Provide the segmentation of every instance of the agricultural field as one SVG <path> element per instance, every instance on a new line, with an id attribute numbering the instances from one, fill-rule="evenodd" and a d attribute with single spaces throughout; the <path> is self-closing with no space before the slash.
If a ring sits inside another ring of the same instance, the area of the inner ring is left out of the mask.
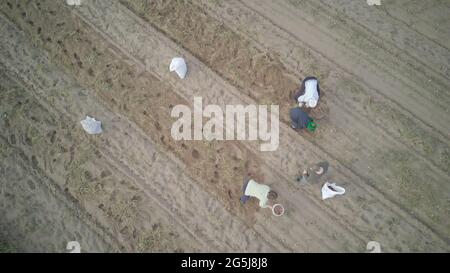
<path id="1" fill-rule="evenodd" d="M 67 252 L 66 245 L 68 241 L 79 241 L 82 252 L 367 252 L 366 246 L 369 241 L 379 242 L 382 252 L 449 252 L 450 247 L 450 3 L 445 0 L 381 0 L 380 6 L 370 6 L 363 0 L 154 0 L 82 0 L 81 6 L 68 6 L 65 0 L 1 0 L 0 8 L 0 252 Z M 175 119 L 170 112 L 176 104 L 194 107 L 194 97 L 203 97 L 203 105 L 279 105 L 279 145 L 275 151 L 260 151 L 260 141 L 240 140 L 175 140 L 170 133 Z M 315 132 L 297 132 L 290 127 L 289 109 L 297 105 L 292 96 L 306 76 L 317 76 L 322 92 L 318 106 L 308 112 L 319 126 Z M 269 186 L 278 193 L 277 201 L 285 207 L 285 215 L 277 217 L 252 199 L 244 205 L 239 202 L 245 175 Z M 322 201 L 321 184 L 301 186 L 294 179 L 305 167 L 320 161 L 330 162 L 327 179 L 345 188 L 346 194 Z M 102 122 L 103 134 L 88 135 L 79 123 L 89 114 Z M 184 80 L 168 70 L 172 57 L 184 57 L 189 71 Z"/>

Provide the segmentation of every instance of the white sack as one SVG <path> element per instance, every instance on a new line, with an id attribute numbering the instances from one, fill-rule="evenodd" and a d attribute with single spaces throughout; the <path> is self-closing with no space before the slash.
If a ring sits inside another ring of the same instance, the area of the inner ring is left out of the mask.
<path id="1" fill-rule="evenodd" d="M 98 134 L 102 133 L 101 122 L 96 120 L 97 119 L 87 116 L 86 119 L 85 119 L 80 122 L 84 130 L 89 134 Z"/>
<path id="2" fill-rule="evenodd" d="M 72 6 L 74 5 L 78 6 L 81 5 L 81 0 L 66 0 L 66 2 L 67 4 Z"/>
<path id="3" fill-rule="evenodd" d="M 322 188 L 322 198 L 323 200 L 334 197 L 334 196 L 338 195 L 342 195 L 345 193 L 345 189 L 335 185 L 337 184 L 333 183 L 326 182 Z M 330 189 L 331 188 L 333 189 Z"/>
<path id="4" fill-rule="evenodd" d="M 302 107 L 304 103 L 306 107 L 314 108 L 317 104 L 319 99 L 318 88 L 318 81 L 314 79 L 311 79 L 305 82 L 305 94 L 301 96 L 298 98 L 299 106 Z"/>
<path id="5" fill-rule="evenodd" d="M 187 67 L 184 59 L 182 58 L 178 58 L 178 57 L 172 59 L 169 69 L 171 73 L 172 72 L 175 71 L 181 79 L 184 79 L 187 72 Z"/>
<path id="6" fill-rule="evenodd" d="M 375 5 L 379 5 L 377 6 L 381 5 L 381 0 L 367 0 L 367 4 L 371 6 Z"/>

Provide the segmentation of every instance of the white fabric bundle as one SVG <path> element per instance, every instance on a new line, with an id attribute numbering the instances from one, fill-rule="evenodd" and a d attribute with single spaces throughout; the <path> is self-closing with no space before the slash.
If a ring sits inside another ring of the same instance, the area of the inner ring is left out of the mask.
<path id="1" fill-rule="evenodd" d="M 172 59 L 169 69 L 171 73 L 172 72 L 175 71 L 181 79 L 184 79 L 187 72 L 187 67 L 184 59 L 182 58 L 178 57 Z"/>
<path id="2" fill-rule="evenodd" d="M 96 120 L 97 119 L 87 116 L 85 119 L 80 122 L 84 130 L 89 134 L 98 134 L 102 133 L 101 122 Z"/>
<path id="3" fill-rule="evenodd" d="M 73 5 L 77 6 L 81 5 L 81 0 L 66 0 L 66 3 L 69 5 L 73 6 Z"/>
<path id="4" fill-rule="evenodd" d="M 314 79 L 310 79 L 312 80 L 307 80 L 305 83 L 305 94 L 299 97 L 298 100 L 300 107 L 303 106 L 304 103 L 306 107 L 314 108 L 317 104 L 319 99 L 318 88 L 317 90 L 318 81 Z"/>
<path id="5" fill-rule="evenodd" d="M 367 0 L 367 4 L 371 6 L 375 5 L 379 5 L 377 6 L 381 5 L 381 0 Z"/>

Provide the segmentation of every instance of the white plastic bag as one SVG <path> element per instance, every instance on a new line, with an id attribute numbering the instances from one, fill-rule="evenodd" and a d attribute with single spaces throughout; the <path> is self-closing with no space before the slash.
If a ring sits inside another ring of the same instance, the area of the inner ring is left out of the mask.
<path id="1" fill-rule="evenodd" d="M 66 3 L 69 5 L 73 6 L 73 5 L 77 6 L 81 5 L 81 0 L 66 0 Z"/>
<path id="2" fill-rule="evenodd" d="M 98 134 L 102 133 L 101 122 L 96 120 L 97 119 L 87 116 L 85 119 L 80 122 L 84 130 L 89 134 Z"/>
<path id="3" fill-rule="evenodd" d="M 321 192 L 322 190 L 322 198 L 323 200 L 334 197 L 334 196 L 338 195 L 342 195 L 345 193 L 345 189 L 335 185 L 337 184 L 333 183 L 326 182 L 323 186 Z"/>
<path id="4" fill-rule="evenodd" d="M 381 0 L 367 0 L 367 4 L 370 6 L 377 5 L 377 6 L 381 5 Z"/>
<path id="5" fill-rule="evenodd" d="M 169 69 L 171 73 L 172 72 L 175 71 L 181 79 L 184 79 L 187 72 L 187 67 L 184 59 L 182 58 L 177 57 L 172 59 Z"/>

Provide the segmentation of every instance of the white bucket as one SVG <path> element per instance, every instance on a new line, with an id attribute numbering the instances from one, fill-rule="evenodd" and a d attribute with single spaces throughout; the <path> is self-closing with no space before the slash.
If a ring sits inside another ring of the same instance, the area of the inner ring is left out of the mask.
<path id="1" fill-rule="evenodd" d="M 284 215 L 284 211 L 285 213 L 284 207 L 280 204 L 276 204 L 271 207 L 270 207 L 274 216 L 280 216 Z M 280 211 L 277 214 L 276 210 Z"/>

